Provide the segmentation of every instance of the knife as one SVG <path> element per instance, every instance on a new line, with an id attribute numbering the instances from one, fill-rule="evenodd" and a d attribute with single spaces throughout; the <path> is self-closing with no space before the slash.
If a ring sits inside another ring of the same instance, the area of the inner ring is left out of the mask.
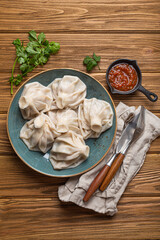
<path id="1" fill-rule="evenodd" d="M 114 176 L 116 172 L 122 163 L 126 152 L 133 138 L 137 124 L 138 119 L 139 119 L 140 114 L 139 112 L 127 126 L 124 130 L 118 142 L 115 153 L 114 154 L 109 160 L 107 164 L 105 164 L 105 165 L 93 181 L 90 186 L 88 190 L 83 199 L 84 202 L 87 202 L 95 191 L 99 188 L 100 184 L 101 185 L 100 190 L 103 191 L 104 191 L 106 187 L 107 187 L 111 180 Z M 102 182 L 102 186 L 101 184 Z"/>
<path id="2" fill-rule="evenodd" d="M 135 117 L 135 121 L 133 120 L 134 121 L 130 123 L 130 127 L 128 127 L 124 133 L 123 137 L 125 137 L 125 134 L 128 138 L 128 142 L 125 143 L 121 150 L 119 155 L 118 156 L 114 161 L 113 164 L 111 162 L 111 167 L 107 175 L 103 181 L 101 187 L 100 185 L 100 190 L 103 191 L 104 191 L 109 184 L 112 179 L 120 166 L 122 164 L 125 154 L 129 147 L 131 143 L 131 142 L 136 141 L 143 131 L 144 129 L 145 113 L 145 109 L 142 105 L 139 113 L 136 118 L 136 115 Z M 136 126 L 135 131 L 134 128 L 134 127 L 132 123 L 136 124 Z M 132 132 L 134 131 L 134 133 Z M 122 142 L 122 139 L 121 140 Z"/>

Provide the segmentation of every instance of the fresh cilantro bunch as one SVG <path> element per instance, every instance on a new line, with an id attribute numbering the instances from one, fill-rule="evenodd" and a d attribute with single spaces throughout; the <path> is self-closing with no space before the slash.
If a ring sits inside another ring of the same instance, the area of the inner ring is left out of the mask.
<path id="1" fill-rule="evenodd" d="M 98 65 L 99 68 L 98 62 L 100 61 L 101 57 L 100 56 L 96 56 L 95 52 L 94 54 L 93 52 L 93 57 L 86 56 L 83 61 L 83 64 L 86 65 L 87 70 L 88 72 L 91 71 L 94 67 Z"/>
<path id="2" fill-rule="evenodd" d="M 16 54 L 17 56 L 13 65 L 12 72 L 11 76 L 9 80 L 11 85 L 11 94 L 13 94 L 13 84 L 17 86 L 18 85 L 19 85 L 25 76 L 35 68 L 39 65 L 43 65 L 47 63 L 51 54 L 55 54 L 59 51 L 60 47 L 60 44 L 55 42 L 49 42 L 46 38 L 44 33 L 43 32 L 41 33 L 37 36 L 36 32 L 33 30 L 31 30 L 28 37 L 29 41 L 26 47 L 23 44 L 23 40 L 22 43 L 20 39 L 13 40 L 13 44 L 15 45 L 16 50 Z M 20 66 L 21 73 L 16 76 L 14 76 L 14 72 L 15 66 L 17 62 L 21 65 Z"/>

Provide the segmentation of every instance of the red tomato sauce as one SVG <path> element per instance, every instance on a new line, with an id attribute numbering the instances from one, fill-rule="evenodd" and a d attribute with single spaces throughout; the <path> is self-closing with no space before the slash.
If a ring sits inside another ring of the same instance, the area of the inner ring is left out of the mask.
<path id="1" fill-rule="evenodd" d="M 109 72 L 109 77 L 108 75 L 109 81 L 112 87 L 118 90 L 123 91 L 129 91 L 133 89 L 136 85 L 138 79 L 136 70 L 130 65 L 125 63 L 121 63 L 123 64 L 118 64 L 112 67 L 110 71 Z"/>

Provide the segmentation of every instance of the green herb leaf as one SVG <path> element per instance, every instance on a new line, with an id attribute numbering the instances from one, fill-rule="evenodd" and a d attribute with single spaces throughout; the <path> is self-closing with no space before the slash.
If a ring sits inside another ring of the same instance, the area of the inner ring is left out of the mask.
<path id="1" fill-rule="evenodd" d="M 42 41 L 43 43 L 45 39 L 45 34 L 43 32 L 39 34 L 38 37 L 38 41 L 41 45 Z"/>
<path id="2" fill-rule="evenodd" d="M 40 46 L 38 42 L 36 41 L 31 41 L 33 42 L 29 42 L 27 45 L 27 47 L 30 47 L 35 48 Z"/>
<path id="3" fill-rule="evenodd" d="M 14 78 L 13 76 L 9 78 L 9 81 L 10 83 L 13 82 Z"/>
<path id="4" fill-rule="evenodd" d="M 48 58 L 49 58 L 51 53 L 50 46 L 46 46 L 46 48 L 44 50 L 44 55 Z"/>
<path id="5" fill-rule="evenodd" d="M 10 76 L 9 81 L 11 85 L 11 94 L 13 94 L 13 85 L 14 85 L 18 86 L 25 76 L 27 76 L 27 73 L 31 72 L 33 69 L 39 65 L 44 65 L 48 60 L 51 54 L 54 54 L 58 52 L 60 48 L 60 44 L 55 42 L 50 42 L 49 44 L 49 41 L 45 39 L 45 33 L 40 33 L 37 38 L 37 36 L 36 32 L 32 29 L 29 33 L 29 41 L 26 47 L 23 44 L 23 40 L 21 43 L 21 40 L 17 38 L 17 39 L 12 42 L 15 46 L 16 50 L 16 54 L 17 56 L 13 65 L 11 78 Z M 17 62 L 20 64 L 20 69 L 22 73 L 23 74 L 18 74 L 15 78 L 14 76 L 14 72 L 15 66 Z"/>
<path id="6" fill-rule="evenodd" d="M 83 61 L 83 64 L 86 65 L 86 68 L 88 72 L 92 70 L 96 65 L 97 67 L 99 60 L 100 62 L 101 57 L 100 56 L 96 56 L 95 52 L 94 54 L 93 52 L 93 58 L 89 56 L 86 56 Z"/>
<path id="7" fill-rule="evenodd" d="M 97 66 L 97 62 L 94 60 L 90 61 L 89 61 L 87 65 L 87 71 L 91 71 L 93 68 L 93 67 Z"/>
<path id="8" fill-rule="evenodd" d="M 22 74 L 18 74 L 14 81 L 14 85 L 17 86 L 20 84 L 23 78 Z"/>
<path id="9" fill-rule="evenodd" d="M 48 60 L 48 58 L 44 56 L 41 56 L 39 59 L 39 64 L 41 65 L 45 64 Z"/>
<path id="10" fill-rule="evenodd" d="M 60 44 L 55 42 L 51 42 L 49 45 L 50 50 L 52 54 L 56 54 L 59 50 L 60 48 Z"/>
<path id="11" fill-rule="evenodd" d="M 18 63 L 21 64 L 25 63 L 25 58 L 21 57 L 18 58 Z"/>
<path id="12" fill-rule="evenodd" d="M 45 64 L 48 60 L 48 58 L 44 56 L 41 56 L 39 59 L 39 64 L 41 65 Z"/>
<path id="13" fill-rule="evenodd" d="M 49 45 L 49 41 L 47 40 L 46 39 L 43 43 L 44 46 L 48 46 Z"/>
<path id="14" fill-rule="evenodd" d="M 29 67 L 26 63 L 25 63 L 21 65 L 20 68 L 21 72 L 23 73 L 27 71 Z"/>
<path id="15" fill-rule="evenodd" d="M 13 44 L 16 46 L 21 46 L 21 42 L 20 39 L 17 39 L 13 41 Z"/>
<path id="16" fill-rule="evenodd" d="M 93 60 L 91 57 L 87 56 L 86 56 L 83 61 L 83 64 L 86 65 L 88 64 L 88 62 Z"/>
<path id="17" fill-rule="evenodd" d="M 29 53 L 31 55 L 37 54 L 37 50 L 36 52 L 32 46 L 27 46 L 26 49 L 27 53 Z"/>
<path id="18" fill-rule="evenodd" d="M 36 32 L 33 30 L 32 29 L 29 33 L 29 37 L 28 37 L 30 41 L 38 40 L 37 39 Z"/>
<path id="19" fill-rule="evenodd" d="M 93 57 L 96 62 L 99 62 L 101 58 L 100 56 L 96 56 L 95 52 L 94 54 L 93 52 Z"/>
<path id="20" fill-rule="evenodd" d="M 31 65 L 38 66 L 39 64 L 38 60 L 39 56 L 38 54 L 35 55 L 31 57 L 33 58 L 29 58 L 28 63 L 29 61 L 29 65 Z"/>

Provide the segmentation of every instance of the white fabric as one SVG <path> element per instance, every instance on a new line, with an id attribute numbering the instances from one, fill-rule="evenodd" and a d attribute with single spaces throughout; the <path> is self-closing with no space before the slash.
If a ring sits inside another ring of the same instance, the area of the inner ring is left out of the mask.
<path id="1" fill-rule="evenodd" d="M 55 137 L 59 136 L 60 134 L 56 132 L 55 126 L 47 115 L 46 115 L 42 113 L 40 115 L 35 118 L 30 120 L 25 123 L 20 132 L 20 137 L 24 142 L 30 150 L 36 151 L 40 151 L 44 153 L 45 153 L 51 148 L 54 141 Z"/>
<path id="2" fill-rule="evenodd" d="M 35 83 L 29 83 L 24 86 L 24 89 L 21 96 L 19 100 L 19 105 L 23 118 L 28 120 L 33 118 L 37 116 L 41 112 L 46 112 L 50 110 L 51 106 L 53 100 L 52 93 L 51 89 L 48 87 L 46 87 L 37 82 L 33 82 Z"/>
<path id="3" fill-rule="evenodd" d="M 74 167 L 78 165 L 84 161 L 85 160 L 86 160 L 89 155 L 89 146 L 86 145 L 84 141 L 82 136 L 70 130 L 66 133 L 61 135 L 62 136 L 57 137 L 53 144 L 52 151 L 51 149 L 50 156 L 50 160 L 55 170 L 56 169 L 61 169 L 71 167 L 71 166 Z"/>
<path id="4" fill-rule="evenodd" d="M 111 107 L 109 103 L 105 101 L 94 98 L 90 98 L 92 99 L 85 99 L 83 103 L 79 106 L 78 111 L 78 119 L 81 132 L 82 135 L 84 139 L 91 138 L 98 138 L 102 132 L 106 131 L 108 129 L 112 126 L 113 118 L 113 112 Z"/>
<path id="5" fill-rule="evenodd" d="M 52 90 L 53 94 L 53 98 L 56 100 L 56 104 L 59 109 L 61 109 L 69 107 L 73 109 L 76 109 L 81 102 L 83 102 L 84 99 L 86 95 L 86 86 L 78 77 L 69 75 L 65 75 L 62 79 L 59 78 L 54 80 L 51 84 L 50 86 Z"/>
<path id="6" fill-rule="evenodd" d="M 132 143 L 127 153 L 121 166 L 112 180 L 109 185 L 104 192 L 97 190 L 88 202 L 84 203 L 83 198 L 91 183 L 95 177 L 105 164 L 113 153 L 119 138 L 122 132 L 125 125 L 125 121 L 131 113 L 138 113 L 140 108 L 136 109 L 136 111 L 134 107 L 129 107 L 121 103 L 116 107 L 117 117 L 117 132 L 115 141 L 111 149 L 103 161 L 90 171 L 80 176 L 75 177 L 71 178 L 67 181 L 65 185 L 60 186 L 58 191 L 59 199 L 65 202 L 72 202 L 78 205 L 95 211 L 101 213 L 112 216 L 117 212 L 117 204 L 119 200 L 126 188 L 128 184 L 134 177 L 140 169 L 144 162 L 146 154 L 149 149 L 151 142 L 160 135 L 160 119 L 148 110 L 145 111 L 145 127 L 143 132 L 140 137 L 136 141 Z"/>

